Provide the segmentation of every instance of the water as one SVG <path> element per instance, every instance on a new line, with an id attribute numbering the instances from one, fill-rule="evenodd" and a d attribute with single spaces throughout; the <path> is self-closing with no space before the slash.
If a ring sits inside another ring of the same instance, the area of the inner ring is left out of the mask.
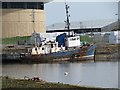
<path id="1" fill-rule="evenodd" d="M 118 88 L 118 62 L 95 62 L 97 63 L 91 62 L 84 62 L 80 63 L 72 63 L 54 64 L 9 64 L 3 65 L 3 75 L 6 75 L 15 78 L 24 78 L 24 76 L 34 77 L 34 76 L 42 78 L 43 80 L 47 80 L 49 82 L 59 82 L 71 84 L 86 86 L 91 86 L 107 88 Z M 68 74 L 66 75 L 63 73 L 68 72 Z"/>

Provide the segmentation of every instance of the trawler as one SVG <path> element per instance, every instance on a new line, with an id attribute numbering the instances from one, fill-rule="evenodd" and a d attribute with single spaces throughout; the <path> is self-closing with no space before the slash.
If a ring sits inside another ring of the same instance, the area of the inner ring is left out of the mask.
<path id="1" fill-rule="evenodd" d="M 34 39 L 35 37 L 34 43 L 35 43 L 33 48 L 31 50 L 30 54 L 24 55 L 22 56 L 21 60 L 25 62 L 53 62 L 70 61 L 77 61 L 86 59 L 87 58 L 96 60 L 95 59 L 95 51 L 96 45 L 94 44 L 90 44 L 82 45 L 81 47 L 80 42 L 80 36 L 74 35 L 75 34 L 70 35 L 70 31 L 67 36 L 65 33 L 64 33 L 60 35 L 55 39 L 57 40 L 53 42 L 51 41 L 47 42 L 39 46 L 37 46 L 36 41 L 36 33 L 34 28 Z M 70 30 L 69 12 L 68 11 L 69 7 L 65 2 L 66 15 L 67 19 L 66 17 L 66 26 L 67 30 Z M 34 16 L 33 14 L 33 18 L 34 20 Z M 34 25 L 34 21 L 33 19 L 33 23 Z M 62 44 L 61 42 L 62 39 Z"/>

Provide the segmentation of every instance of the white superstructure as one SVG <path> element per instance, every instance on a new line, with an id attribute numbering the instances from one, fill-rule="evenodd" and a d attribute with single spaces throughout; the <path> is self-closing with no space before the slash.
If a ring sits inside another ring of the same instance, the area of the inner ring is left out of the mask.
<path id="1" fill-rule="evenodd" d="M 75 37 L 70 37 L 66 38 L 66 46 L 69 47 L 75 47 L 80 46 L 80 36 L 73 36 Z"/>

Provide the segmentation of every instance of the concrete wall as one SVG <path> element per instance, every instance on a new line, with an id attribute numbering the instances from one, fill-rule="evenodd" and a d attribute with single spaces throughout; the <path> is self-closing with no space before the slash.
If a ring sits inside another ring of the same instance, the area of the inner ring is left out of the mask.
<path id="1" fill-rule="evenodd" d="M 45 14 L 44 10 L 39 10 L 41 9 L 34 10 L 35 23 L 33 25 L 33 10 L 31 9 L 2 9 L 2 38 L 12 37 L 21 36 L 30 36 L 33 32 L 33 27 L 35 27 L 35 31 L 38 32 L 46 32 L 45 18 Z"/>

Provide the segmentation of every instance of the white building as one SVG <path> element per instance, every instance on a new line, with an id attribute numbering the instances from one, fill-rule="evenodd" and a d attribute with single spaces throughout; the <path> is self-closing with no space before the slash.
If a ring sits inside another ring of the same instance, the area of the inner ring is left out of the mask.
<path id="1" fill-rule="evenodd" d="M 120 44 L 120 31 L 114 31 L 110 33 L 109 40 L 109 44 Z"/>

